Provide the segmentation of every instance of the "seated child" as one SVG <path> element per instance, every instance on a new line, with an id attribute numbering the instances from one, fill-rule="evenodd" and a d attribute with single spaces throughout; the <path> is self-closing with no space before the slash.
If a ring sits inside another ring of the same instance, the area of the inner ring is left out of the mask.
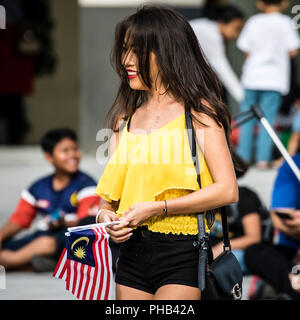
<path id="1" fill-rule="evenodd" d="M 89 176 L 79 170 L 79 166 L 81 158 L 81 153 L 78 144 L 76 135 L 72 130 L 65 128 L 52 130 L 46 133 L 41 140 L 41 146 L 46 160 L 55 168 L 53 173 L 39 179 L 33 183 L 26 189 L 22 191 L 20 199 L 16 208 L 5 225 L 0 228 L 0 265 L 4 266 L 6 270 L 22 268 L 30 266 L 35 266 L 33 262 L 35 257 L 42 256 L 58 259 L 65 245 L 65 236 L 66 228 L 77 225 L 84 219 L 89 216 L 96 216 L 100 203 L 100 198 L 94 193 L 96 188 L 96 182 Z M 34 232 L 19 239 L 12 238 L 24 229 L 29 228 L 37 215 L 41 216 L 40 220 L 37 224 L 37 228 Z"/>

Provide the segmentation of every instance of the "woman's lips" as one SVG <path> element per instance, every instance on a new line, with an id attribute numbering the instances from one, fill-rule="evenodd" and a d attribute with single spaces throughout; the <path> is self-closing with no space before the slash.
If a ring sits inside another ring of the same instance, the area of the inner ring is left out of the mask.
<path id="1" fill-rule="evenodd" d="M 138 77 L 138 72 L 137 71 L 128 69 L 127 71 L 126 69 L 128 76 L 129 79 L 133 79 L 137 77 Z"/>

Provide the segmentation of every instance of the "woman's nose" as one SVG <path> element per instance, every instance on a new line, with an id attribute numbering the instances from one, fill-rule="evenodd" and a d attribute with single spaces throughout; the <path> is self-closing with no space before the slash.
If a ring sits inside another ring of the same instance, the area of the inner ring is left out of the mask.
<path id="1" fill-rule="evenodd" d="M 130 52 L 125 53 L 123 61 L 123 63 L 126 68 L 130 66 L 133 66 L 134 64 L 132 50 L 128 51 Z"/>

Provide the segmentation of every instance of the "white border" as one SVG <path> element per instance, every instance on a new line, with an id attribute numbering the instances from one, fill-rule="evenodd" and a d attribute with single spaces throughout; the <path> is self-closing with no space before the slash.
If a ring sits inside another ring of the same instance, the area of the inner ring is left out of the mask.
<path id="1" fill-rule="evenodd" d="M 78 2 L 79 6 L 84 7 L 136 7 L 142 4 L 157 4 L 178 6 L 187 7 L 199 7 L 203 1 L 204 0 L 78 0 Z"/>

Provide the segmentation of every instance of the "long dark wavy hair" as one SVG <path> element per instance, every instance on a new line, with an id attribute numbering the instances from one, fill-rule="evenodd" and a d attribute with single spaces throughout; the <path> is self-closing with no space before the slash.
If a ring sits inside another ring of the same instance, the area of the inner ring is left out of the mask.
<path id="1" fill-rule="evenodd" d="M 121 80 L 117 95 L 105 119 L 105 126 L 117 132 L 119 130 L 118 121 L 122 115 L 125 122 L 147 99 L 149 94 L 144 90 L 132 90 L 129 85 L 127 73 L 122 63 L 123 44 L 125 39 L 131 39 L 130 44 L 134 49 L 137 56 L 139 70 L 141 79 L 147 87 L 152 88 L 150 76 L 150 51 L 154 52 L 164 86 L 168 88 L 168 92 L 172 94 L 176 100 L 183 103 L 186 111 L 190 111 L 191 117 L 204 126 L 208 126 L 194 117 L 191 110 L 208 115 L 220 126 L 224 128 L 230 151 L 231 119 L 230 112 L 222 101 L 221 93 L 222 89 L 218 78 L 207 61 L 202 51 L 195 33 L 186 19 L 178 12 L 170 8 L 155 6 L 145 5 L 116 25 L 114 45 L 111 54 L 111 63 Z"/>

